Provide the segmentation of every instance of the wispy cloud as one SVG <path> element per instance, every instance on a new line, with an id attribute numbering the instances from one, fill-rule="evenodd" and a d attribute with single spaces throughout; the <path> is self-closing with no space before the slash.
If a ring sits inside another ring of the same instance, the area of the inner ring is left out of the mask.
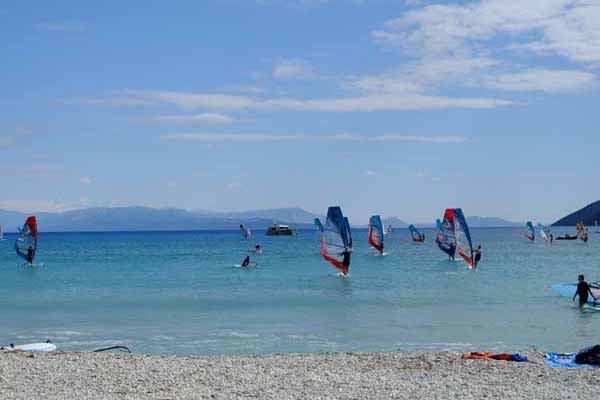
<path id="1" fill-rule="evenodd" d="M 299 59 L 288 59 L 284 60 L 280 60 L 276 62 L 273 68 L 272 75 L 275 78 L 280 79 L 299 78 L 312 76 L 314 73 L 313 69 L 310 66 L 306 61 Z"/>
<path id="2" fill-rule="evenodd" d="M 335 112 L 364 112 L 394 110 L 407 110 L 453 108 L 493 108 L 514 105 L 513 101 L 509 100 L 485 97 L 473 97 L 457 98 L 416 93 L 367 93 L 359 96 L 322 99 L 311 99 L 277 98 L 265 99 L 248 96 L 219 94 L 181 92 L 135 90 L 126 89 L 118 91 L 115 98 L 95 99 L 82 99 L 84 104 L 102 104 L 115 106 L 145 104 L 154 104 L 173 105 L 186 109 L 197 109 L 202 108 L 226 110 L 285 110 Z"/>
<path id="3" fill-rule="evenodd" d="M 600 3 L 592 0 L 559 0 L 512 2 L 501 0 L 482 0 L 460 4 L 438 4 L 419 7 L 409 10 L 397 18 L 387 21 L 381 29 L 371 32 L 372 38 L 378 43 L 398 49 L 417 60 L 412 66 L 401 67 L 399 73 L 385 76 L 363 78 L 357 85 L 396 87 L 400 90 L 423 90 L 445 84 L 481 87 L 506 91 L 521 91 L 572 92 L 586 90 L 588 83 L 596 80 L 596 76 L 578 63 L 600 63 Z M 573 68 L 557 70 L 541 69 L 535 64 L 536 56 L 551 55 L 561 57 L 567 62 L 574 63 Z M 528 62 L 531 66 L 515 64 L 510 55 L 511 50 L 528 52 Z M 507 40 L 509 45 L 501 44 Z"/>
<path id="4" fill-rule="evenodd" d="M 528 70 L 518 72 L 510 74 L 501 74 L 487 78 L 483 84 L 492 88 L 508 91 L 540 91 L 552 93 L 567 92 L 577 92 L 592 89 L 596 86 L 598 80 L 595 74 L 589 72 L 573 70 L 528 69 Z"/>
<path id="5" fill-rule="evenodd" d="M 376 142 L 436 143 L 463 143 L 469 141 L 468 137 L 455 135 L 439 136 L 394 135 L 380 135 L 376 136 L 356 135 L 343 134 L 335 135 L 309 135 L 303 134 L 283 135 L 243 134 L 190 134 L 171 134 L 161 136 L 161 140 L 170 141 L 197 142 L 286 142 L 309 141 L 353 141 Z"/>
<path id="6" fill-rule="evenodd" d="M 222 124 L 231 124 L 234 120 L 230 117 L 226 115 L 215 113 L 202 113 L 204 114 L 188 115 L 174 115 L 156 116 L 153 120 L 157 122 L 173 123 L 182 124 L 211 124 L 215 125 Z"/>
<path id="7" fill-rule="evenodd" d="M 36 28 L 49 31 L 62 32 L 82 32 L 86 30 L 86 26 L 84 24 L 76 22 L 54 21 L 47 22 L 41 22 L 34 25 Z"/>

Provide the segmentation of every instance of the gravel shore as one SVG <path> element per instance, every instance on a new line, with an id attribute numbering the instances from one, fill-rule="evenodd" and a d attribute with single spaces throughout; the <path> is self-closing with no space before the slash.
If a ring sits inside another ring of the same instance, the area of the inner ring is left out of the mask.
<path id="1" fill-rule="evenodd" d="M 531 362 L 525 363 L 485 360 L 462 360 L 459 354 L 447 353 L 352 353 L 292 355 L 202 357 L 160 356 L 99 353 L 0 353 L 0 399 L 249 399 L 540 399 L 598 399 L 600 370 L 554 368 L 543 366 L 544 358 L 539 354 L 528 353 Z"/>

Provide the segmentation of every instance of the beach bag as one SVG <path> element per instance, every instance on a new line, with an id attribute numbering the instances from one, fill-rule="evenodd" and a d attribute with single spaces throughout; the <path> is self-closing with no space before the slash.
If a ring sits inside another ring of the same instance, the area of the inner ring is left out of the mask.
<path id="1" fill-rule="evenodd" d="M 600 365 L 600 345 L 595 345 L 581 350 L 576 354 L 575 358 L 575 362 L 581 364 Z"/>

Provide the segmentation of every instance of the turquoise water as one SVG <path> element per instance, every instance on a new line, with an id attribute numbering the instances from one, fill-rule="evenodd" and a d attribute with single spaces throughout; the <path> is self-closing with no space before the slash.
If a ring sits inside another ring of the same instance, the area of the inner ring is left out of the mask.
<path id="1" fill-rule="evenodd" d="M 349 279 L 336 276 L 336 271 L 321 259 L 315 231 L 300 231 L 296 237 L 257 237 L 266 251 L 253 258 L 260 266 L 248 270 L 236 267 L 255 243 L 241 238 L 239 232 L 105 233 L 42 233 L 35 267 L 26 267 L 15 257 L 11 235 L 0 243 L 0 316 L 0 343 L 20 343 L 52 339 L 62 350 L 90 350 L 107 345 L 123 344 L 140 353 L 171 354 L 263 354 L 288 352 L 422 350 L 520 350 L 532 345 L 544 350 L 571 351 L 597 342 L 600 320 L 600 312 L 580 311 L 571 301 L 554 293 L 549 287 L 556 282 L 575 282 L 578 273 L 585 273 L 590 280 L 600 279 L 600 234 L 592 234 L 590 242 L 559 242 L 551 247 L 542 243 L 526 243 L 522 229 L 473 229 L 474 242 L 483 244 L 483 258 L 478 271 L 469 271 L 463 262 L 450 262 L 432 241 L 433 230 L 425 230 L 426 244 L 410 243 L 408 230 L 398 230 L 386 238 L 386 257 L 375 256 L 366 244 L 367 230 L 354 230 L 354 249 Z"/>

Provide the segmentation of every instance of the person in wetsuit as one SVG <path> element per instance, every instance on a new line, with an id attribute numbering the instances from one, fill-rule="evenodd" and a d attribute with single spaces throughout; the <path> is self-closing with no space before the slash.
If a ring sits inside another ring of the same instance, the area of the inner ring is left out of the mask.
<path id="1" fill-rule="evenodd" d="M 34 255 L 34 251 L 32 246 L 29 246 L 27 250 L 27 263 L 31 265 L 33 262 Z"/>
<path id="2" fill-rule="evenodd" d="M 243 267 L 248 267 L 250 264 L 250 256 L 246 256 L 246 257 L 241 265 Z"/>
<path id="3" fill-rule="evenodd" d="M 342 255 L 343 256 L 342 265 L 344 268 L 345 269 L 344 274 L 347 274 L 348 272 L 349 267 L 350 263 L 350 254 L 351 254 L 348 248 L 344 248 Z"/>
<path id="4" fill-rule="evenodd" d="M 586 282 L 583 274 L 579 274 L 578 279 L 577 290 L 572 299 L 574 301 L 577 296 L 579 296 L 579 307 L 583 307 L 583 305 L 587 303 L 588 299 L 588 294 L 592 296 L 595 302 L 597 299 L 592 292 L 590 287 L 588 283 Z"/>
<path id="5" fill-rule="evenodd" d="M 481 246 L 480 244 L 474 252 L 474 267 L 476 267 L 481 259 L 482 254 L 481 250 Z"/>

